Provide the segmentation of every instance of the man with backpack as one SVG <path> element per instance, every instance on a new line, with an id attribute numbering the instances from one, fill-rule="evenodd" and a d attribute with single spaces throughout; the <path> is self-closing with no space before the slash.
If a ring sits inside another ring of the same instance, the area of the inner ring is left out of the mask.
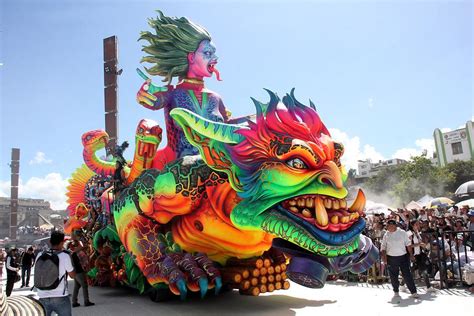
<path id="1" fill-rule="evenodd" d="M 72 278 L 76 276 L 69 253 L 63 251 L 64 240 L 65 234 L 59 231 L 53 231 L 50 238 L 51 249 L 39 253 L 35 263 L 34 276 L 34 287 L 36 288 L 39 299 L 46 311 L 46 316 L 50 316 L 53 311 L 60 316 L 71 316 L 72 313 L 67 284 L 67 274 Z"/>

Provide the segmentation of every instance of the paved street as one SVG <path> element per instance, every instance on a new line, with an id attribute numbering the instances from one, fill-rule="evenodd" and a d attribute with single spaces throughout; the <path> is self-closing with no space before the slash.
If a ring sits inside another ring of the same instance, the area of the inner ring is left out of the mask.
<path id="1" fill-rule="evenodd" d="M 228 292 L 217 296 L 210 296 L 203 300 L 196 298 L 183 302 L 178 300 L 161 303 L 154 303 L 145 295 L 139 295 L 132 290 L 124 288 L 90 288 L 90 297 L 97 305 L 90 307 L 81 306 L 73 309 L 73 316 L 141 315 L 270 315 L 280 315 L 284 316 L 299 315 L 384 315 L 400 315 L 400 313 L 409 313 L 409 315 L 447 315 L 474 316 L 474 297 L 462 289 L 446 290 L 440 291 L 436 294 L 428 294 L 420 288 L 421 300 L 408 299 L 408 293 L 401 293 L 402 297 L 400 302 L 391 301 L 392 293 L 389 285 L 374 285 L 363 283 L 349 283 L 338 281 L 326 285 L 323 289 L 311 290 L 292 283 L 290 289 L 286 291 L 277 291 L 256 297 L 242 296 L 235 292 Z M 27 289 L 18 289 L 20 283 L 16 283 L 13 295 L 26 295 L 32 293 Z M 74 281 L 69 281 L 71 293 Z"/>

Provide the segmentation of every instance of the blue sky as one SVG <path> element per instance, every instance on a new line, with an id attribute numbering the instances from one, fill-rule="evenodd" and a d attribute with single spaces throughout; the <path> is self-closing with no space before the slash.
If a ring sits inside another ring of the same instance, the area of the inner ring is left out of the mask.
<path id="1" fill-rule="evenodd" d="M 250 96 L 264 101 L 268 98 L 262 88 L 268 88 L 282 95 L 296 87 L 296 96 L 304 102 L 311 98 L 316 104 L 322 118 L 335 137 L 343 141 L 346 147 L 346 165 L 355 166 L 358 159 L 407 158 L 425 148 L 432 149 L 432 133 L 435 128 L 457 128 L 473 117 L 473 6 L 471 1 L 366 1 L 360 2 L 310 1 L 156 1 L 2 0 L 0 6 L 0 195 L 9 195 L 10 151 L 12 147 L 21 147 L 21 180 L 20 195 L 48 199 L 57 208 L 64 207 L 64 188 L 68 177 L 82 162 L 81 134 L 89 130 L 103 128 L 103 38 L 114 35 L 119 38 L 119 65 L 124 70 L 119 80 L 119 141 L 128 140 L 133 143 L 135 127 L 141 118 L 152 118 L 163 125 L 163 113 L 146 110 L 136 103 L 135 95 L 142 82 L 135 71 L 143 54 L 137 39 L 141 30 L 148 30 L 147 18 L 156 16 L 154 9 L 160 9 L 169 16 L 186 16 L 207 28 L 216 44 L 219 58 L 218 68 L 224 81 L 208 80 L 207 86 L 221 95 L 227 107 L 237 116 L 255 112 Z"/>

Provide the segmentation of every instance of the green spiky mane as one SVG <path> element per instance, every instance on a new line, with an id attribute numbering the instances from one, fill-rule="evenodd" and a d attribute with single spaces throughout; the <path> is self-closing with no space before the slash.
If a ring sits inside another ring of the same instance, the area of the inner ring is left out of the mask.
<path id="1" fill-rule="evenodd" d="M 163 81 L 170 83 L 173 77 L 185 77 L 188 69 L 188 62 L 187 57 L 188 53 L 196 51 L 200 43 L 204 40 L 211 40 L 210 34 L 202 27 L 190 21 L 184 17 L 178 18 L 165 16 L 161 11 L 157 10 L 159 15 L 156 19 L 150 18 L 148 23 L 153 29 L 155 33 L 149 31 L 141 32 L 140 40 L 144 40 L 148 41 L 149 45 L 144 45 L 142 50 L 149 55 L 142 58 L 141 62 L 147 62 L 155 65 L 150 68 L 145 68 L 150 75 L 156 75 L 164 77 Z"/>

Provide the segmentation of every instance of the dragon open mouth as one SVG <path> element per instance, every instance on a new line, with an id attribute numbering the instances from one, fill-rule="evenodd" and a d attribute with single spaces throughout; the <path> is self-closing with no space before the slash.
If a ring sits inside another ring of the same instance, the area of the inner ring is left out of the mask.
<path id="1" fill-rule="evenodd" d="M 291 243 L 295 246 L 315 254 L 331 257 L 352 253 L 358 246 L 358 235 L 362 232 L 366 224 L 362 217 L 366 198 L 360 189 L 356 198 L 351 206 L 347 207 L 347 200 L 321 195 L 305 195 L 289 198 L 267 209 L 261 227 L 265 231 Z"/>
<path id="2" fill-rule="evenodd" d="M 365 198 L 361 190 L 359 192 L 356 199 L 349 208 L 346 199 L 339 199 L 322 195 L 308 195 L 300 196 L 283 201 L 280 205 L 286 210 L 292 213 L 303 220 L 312 224 L 322 230 L 336 232 L 345 230 L 352 226 L 359 218 L 363 214 L 363 210 L 365 203 Z"/>
<path id="3" fill-rule="evenodd" d="M 138 146 L 137 152 L 138 150 L 138 155 L 145 158 L 152 158 L 156 151 L 158 145 L 156 144 L 142 141 L 138 141 Z"/>

